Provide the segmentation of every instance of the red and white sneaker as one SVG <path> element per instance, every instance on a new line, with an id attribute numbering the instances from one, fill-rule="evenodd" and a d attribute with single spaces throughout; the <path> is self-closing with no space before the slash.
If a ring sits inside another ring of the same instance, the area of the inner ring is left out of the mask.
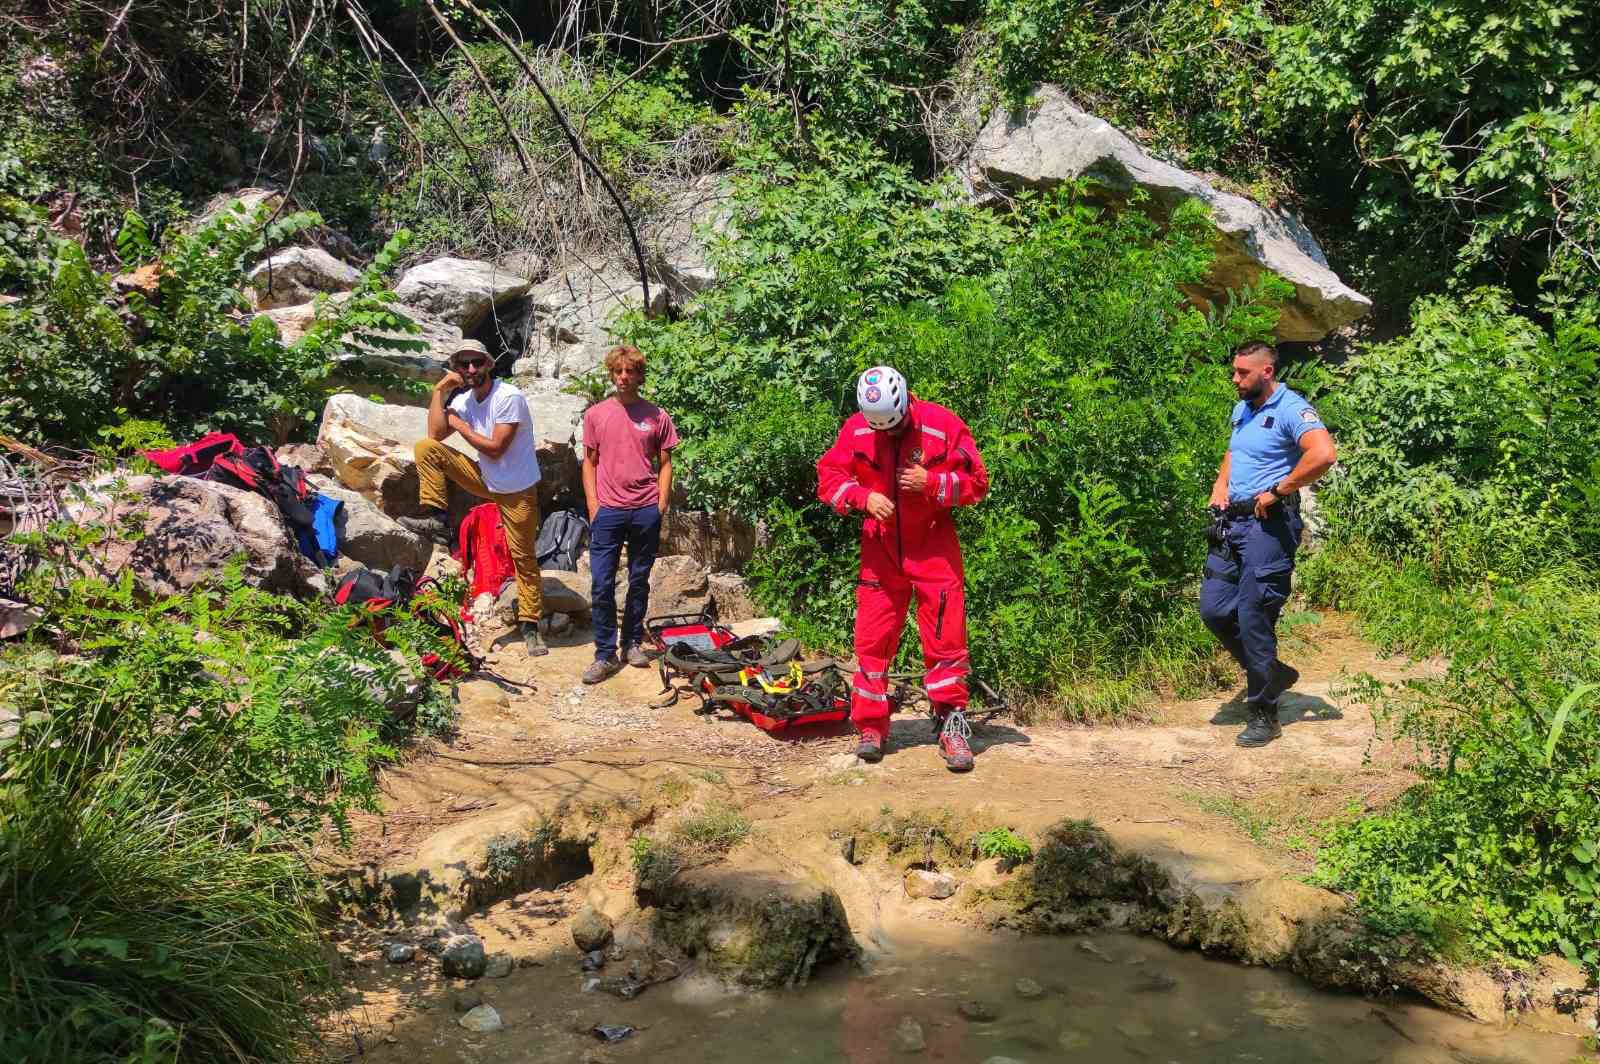
<path id="1" fill-rule="evenodd" d="M 937 717 L 939 728 L 938 746 L 940 754 L 951 772 L 969 772 L 975 767 L 975 760 L 969 744 L 971 731 L 963 711 L 957 707 L 939 713 Z"/>
<path id="2" fill-rule="evenodd" d="M 884 753 L 884 739 L 875 732 L 862 732 L 859 737 L 859 742 L 856 751 L 856 756 L 865 763 L 877 763 L 881 761 Z"/>

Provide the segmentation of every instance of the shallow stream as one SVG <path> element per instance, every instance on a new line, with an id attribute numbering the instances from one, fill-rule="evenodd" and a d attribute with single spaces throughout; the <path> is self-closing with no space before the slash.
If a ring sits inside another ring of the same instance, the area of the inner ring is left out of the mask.
<path id="1" fill-rule="evenodd" d="M 914 945 L 881 957 L 867 976 L 838 966 L 801 991 L 729 995 L 710 981 L 687 976 L 626 1002 L 598 992 L 573 995 L 579 976 L 550 967 L 517 975 L 494 995 L 509 1029 L 484 1037 L 435 1030 L 434 1046 L 462 1051 L 457 1059 L 480 1061 L 559 1061 L 847 1062 L 854 1064 L 925 1061 L 983 1064 L 996 1058 L 1022 1062 L 1284 1062 L 1343 1064 L 1559 1064 L 1579 1058 L 1583 1046 L 1570 1037 L 1485 1027 L 1423 1005 L 1317 992 L 1290 975 L 1210 960 L 1151 941 L 1115 935 L 1072 938 L 971 936 L 935 946 Z M 619 1044 L 604 1046 L 577 1033 L 596 1023 L 633 1025 L 638 1030 Z"/>

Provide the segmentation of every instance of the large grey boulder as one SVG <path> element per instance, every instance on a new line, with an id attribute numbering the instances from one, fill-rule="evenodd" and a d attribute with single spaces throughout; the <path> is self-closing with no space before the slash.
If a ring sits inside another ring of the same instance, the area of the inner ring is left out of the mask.
<path id="1" fill-rule="evenodd" d="M 115 526 L 132 519 L 143 534 L 136 539 L 113 538 L 89 553 L 89 564 L 111 579 L 130 571 L 139 587 L 151 595 L 176 595 L 201 583 L 220 579 L 232 558 L 242 558 L 244 581 L 257 588 L 305 596 L 323 591 L 323 576 L 302 553 L 279 509 L 262 495 L 190 477 L 138 475 L 120 481 L 108 476 L 89 483 L 81 495 L 68 501 L 66 513 L 75 523 Z"/>
<path id="2" fill-rule="evenodd" d="M 416 333 L 382 330 L 372 331 L 371 336 L 423 342 L 428 346 L 424 350 L 402 351 L 367 343 L 355 343 L 337 359 L 343 372 L 358 375 L 363 368 L 378 368 L 407 378 L 431 381 L 439 379 L 447 369 L 449 360 L 463 336 L 461 329 L 424 310 L 410 306 L 398 305 L 394 308 L 407 315 L 420 329 Z M 264 315 L 273 322 L 283 343 L 290 344 L 300 339 L 317 320 L 317 307 L 313 301 L 290 306 L 274 307 L 265 311 Z M 334 293 L 323 313 L 331 316 L 348 296 L 344 293 Z"/>
<path id="3" fill-rule="evenodd" d="M 681 189 L 668 195 L 664 203 L 652 216 L 646 228 L 645 240 L 654 269 L 675 300 L 683 302 L 716 283 L 717 275 L 711 264 L 706 240 L 709 235 L 730 234 L 733 203 L 731 188 L 723 175 L 705 174 L 694 178 Z"/>
<path id="4" fill-rule="evenodd" d="M 531 281 L 491 262 L 446 257 L 418 265 L 405 272 L 395 287 L 395 293 L 403 303 L 419 308 L 468 333 L 474 332 L 492 310 L 527 293 L 532 285 Z"/>
<path id="5" fill-rule="evenodd" d="M 681 555 L 664 555 L 657 558 L 651 570 L 650 579 L 649 611 L 652 615 L 674 613 L 697 613 L 706 605 L 711 594 L 711 571 L 697 559 Z M 560 578 L 569 588 L 580 589 L 587 598 L 591 585 L 590 553 L 586 552 L 580 557 L 578 573 L 560 573 Z M 616 601 L 619 613 L 623 606 L 629 584 L 625 554 L 618 566 L 616 578 Z"/>
<path id="6" fill-rule="evenodd" d="M 252 268 L 247 278 L 255 293 L 257 307 L 264 309 L 308 303 L 321 293 L 336 293 L 351 291 L 361 279 L 359 271 L 317 247 L 291 247 L 275 253 Z"/>
<path id="7" fill-rule="evenodd" d="M 403 528 L 365 496 L 326 476 L 311 473 L 306 479 L 318 493 L 344 503 L 338 525 L 339 550 L 341 555 L 372 569 L 386 571 L 394 565 L 403 565 L 420 573 L 425 570 L 432 554 L 431 542 Z"/>
<path id="8" fill-rule="evenodd" d="M 1060 87 L 1042 86 L 1024 112 L 997 110 L 980 132 L 965 161 L 963 174 L 973 198 L 984 203 L 1021 188 L 1046 189 L 1084 177 L 1105 198 L 1120 203 L 1139 190 L 1149 195 L 1148 204 L 1158 216 L 1166 216 L 1181 203 L 1196 198 L 1208 206 L 1219 234 L 1214 265 L 1206 284 L 1190 294 L 1215 304 L 1225 299 L 1225 291 L 1256 283 L 1264 269 L 1278 274 L 1295 286 L 1295 298 L 1284 308 L 1277 332 L 1280 340 L 1316 341 L 1368 313 L 1372 300 L 1346 285 L 1330 268 L 1315 238 L 1294 215 L 1260 206 L 1245 197 L 1221 191 L 1201 177 L 1151 157 L 1130 138 L 1105 121 L 1076 107 Z"/>
<path id="9" fill-rule="evenodd" d="M 660 551 L 664 555 L 689 555 L 710 567 L 713 572 L 741 572 L 749 562 L 757 549 L 766 540 L 766 529 L 727 511 L 695 511 L 673 507 L 663 520 Z"/>
<path id="10" fill-rule="evenodd" d="M 637 274 L 619 266 L 609 266 L 597 272 L 583 267 L 554 277 L 532 288 L 525 310 L 527 324 L 517 331 L 525 338 L 513 371 L 519 380 L 533 377 L 566 378 L 591 372 L 600 366 L 605 353 L 615 342 L 608 328 L 625 309 L 640 307 L 644 301 Z M 652 299 L 660 309 L 667 294 L 659 283 L 652 283 Z"/>

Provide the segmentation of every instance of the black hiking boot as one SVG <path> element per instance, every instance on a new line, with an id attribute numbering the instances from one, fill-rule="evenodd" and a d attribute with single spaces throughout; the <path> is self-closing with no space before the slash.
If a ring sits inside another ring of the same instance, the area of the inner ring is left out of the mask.
<path id="1" fill-rule="evenodd" d="M 430 541 L 448 548 L 450 544 L 450 533 L 448 515 L 443 510 L 432 510 L 422 516 L 411 517 L 405 516 L 396 519 L 396 523 L 405 529 Z"/>
<path id="2" fill-rule="evenodd" d="M 1249 721 L 1246 727 L 1236 738 L 1236 745 L 1248 748 L 1263 746 L 1282 735 L 1282 729 L 1277 717 L 1276 707 L 1264 708 L 1253 706 L 1250 709 Z"/>
<path id="3" fill-rule="evenodd" d="M 1273 678 L 1266 691 L 1266 698 L 1274 702 L 1281 694 L 1293 688 L 1300 678 L 1300 673 L 1295 668 L 1280 661 L 1276 661 Z"/>

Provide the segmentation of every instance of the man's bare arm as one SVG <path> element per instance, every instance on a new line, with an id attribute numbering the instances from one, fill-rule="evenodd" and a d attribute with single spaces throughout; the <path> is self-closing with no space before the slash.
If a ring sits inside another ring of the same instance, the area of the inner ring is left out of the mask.
<path id="1" fill-rule="evenodd" d="M 1300 459 L 1288 476 L 1278 483 L 1279 494 L 1286 495 L 1315 483 L 1331 469 L 1337 460 L 1336 448 L 1330 433 L 1325 429 L 1312 429 L 1303 434 L 1300 441 L 1302 451 Z"/>
<path id="2" fill-rule="evenodd" d="M 589 520 L 592 524 L 597 515 L 599 506 L 597 491 L 597 473 L 598 449 L 586 446 L 581 468 L 581 474 Z"/>
<path id="3" fill-rule="evenodd" d="M 1213 486 L 1209 503 L 1212 507 L 1225 507 L 1228 503 L 1228 485 L 1231 463 L 1231 451 L 1225 453 L 1224 457 L 1220 465 L 1219 472 Z"/>
<path id="4" fill-rule="evenodd" d="M 454 413 L 448 413 L 448 422 L 450 430 L 457 432 L 479 453 L 492 459 L 500 458 L 509 447 L 519 426 L 516 422 L 500 423 L 493 426 L 493 435 L 487 437 L 473 431 L 464 420 Z"/>

